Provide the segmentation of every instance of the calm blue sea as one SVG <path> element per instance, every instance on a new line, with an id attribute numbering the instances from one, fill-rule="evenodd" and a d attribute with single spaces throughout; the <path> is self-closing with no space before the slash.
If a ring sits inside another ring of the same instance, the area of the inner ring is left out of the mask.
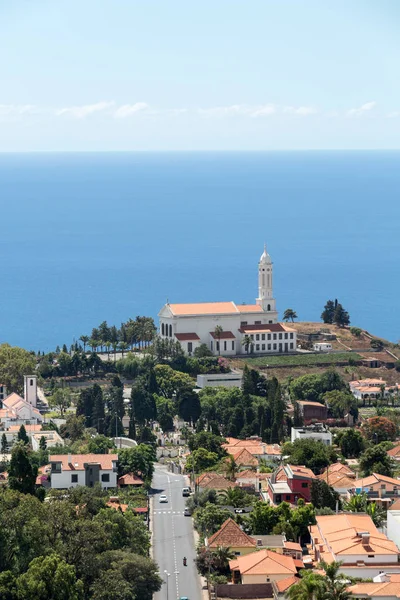
<path id="1" fill-rule="evenodd" d="M 301 320 L 318 320 L 325 300 L 337 297 L 350 313 L 352 323 L 395 341 L 400 337 L 400 266 L 400 152 L 368 152 L 196 153 L 0 154 L 0 340 L 32 349 L 48 350 L 77 338 L 105 319 L 112 325 L 140 314 L 155 316 L 167 298 L 172 302 L 227 300 L 252 302 L 257 294 L 257 262 L 265 241 L 274 262 L 277 309 L 295 308 Z"/>

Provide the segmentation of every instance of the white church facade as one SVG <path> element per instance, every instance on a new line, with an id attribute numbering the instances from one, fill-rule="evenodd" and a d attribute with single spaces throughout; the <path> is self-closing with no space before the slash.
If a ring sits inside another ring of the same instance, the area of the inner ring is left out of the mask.
<path id="1" fill-rule="evenodd" d="M 180 304 L 166 303 L 159 313 L 159 335 L 163 338 L 179 341 L 185 353 L 192 355 L 196 348 L 204 343 L 216 355 L 229 356 L 245 354 L 249 350 L 257 354 L 274 354 L 295 352 L 297 347 L 296 331 L 279 322 L 276 302 L 273 296 L 273 264 L 265 246 L 258 265 L 258 297 L 255 304 L 237 304 L 233 301 L 223 302 L 209 302 Z"/>

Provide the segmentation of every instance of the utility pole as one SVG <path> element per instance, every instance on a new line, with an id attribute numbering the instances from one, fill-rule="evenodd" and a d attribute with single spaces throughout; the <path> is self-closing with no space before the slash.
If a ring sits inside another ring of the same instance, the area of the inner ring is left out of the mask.
<path id="1" fill-rule="evenodd" d="M 167 592 L 167 600 L 169 600 L 169 582 L 170 572 L 169 574 L 167 570 L 164 570 L 164 572 L 166 576 Z"/>

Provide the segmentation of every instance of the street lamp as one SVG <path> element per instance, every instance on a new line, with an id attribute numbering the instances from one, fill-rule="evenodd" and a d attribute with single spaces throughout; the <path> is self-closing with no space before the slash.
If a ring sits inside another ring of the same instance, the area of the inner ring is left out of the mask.
<path id="1" fill-rule="evenodd" d="M 167 593 L 167 600 L 168 600 L 169 596 L 169 582 L 170 572 L 169 574 L 167 570 L 164 570 L 164 574 L 166 575 Z"/>

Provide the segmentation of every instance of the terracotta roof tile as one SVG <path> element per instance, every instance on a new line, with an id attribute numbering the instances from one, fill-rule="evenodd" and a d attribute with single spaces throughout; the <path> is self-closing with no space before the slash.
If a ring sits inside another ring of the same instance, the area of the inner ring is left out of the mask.
<path id="1" fill-rule="evenodd" d="M 208 544 L 209 548 L 226 547 L 252 548 L 256 546 L 256 541 L 245 533 L 233 519 L 229 518 L 223 524 L 219 530 L 209 538 Z"/>
<path id="2" fill-rule="evenodd" d="M 138 485 L 143 485 L 143 480 L 139 477 L 132 473 L 127 473 L 119 478 L 118 481 L 118 485 L 135 485 L 140 486 Z"/>
<path id="3" fill-rule="evenodd" d="M 277 588 L 280 593 L 284 592 L 294 585 L 298 583 L 299 583 L 300 580 L 296 577 L 292 576 L 275 582 Z"/>
<path id="4" fill-rule="evenodd" d="M 223 331 L 218 335 L 217 336 L 215 332 L 210 332 L 210 334 L 213 338 L 214 339 L 218 340 L 221 339 L 221 340 L 226 339 L 236 339 L 236 336 L 230 331 Z"/>
<path id="5" fill-rule="evenodd" d="M 175 337 L 179 340 L 177 341 L 196 341 L 200 339 L 198 335 L 195 333 L 175 333 Z"/>
<path id="6" fill-rule="evenodd" d="M 84 464 L 100 464 L 102 470 L 109 470 L 113 469 L 113 462 L 118 461 L 118 454 L 88 454 L 70 455 L 67 454 L 63 455 L 53 455 L 49 456 L 49 463 L 62 462 L 62 471 L 71 471 L 84 470 Z"/>
<path id="7" fill-rule="evenodd" d="M 222 314 L 238 314 L 239 312 L 234 302 L 231 301 L 227 302 L 210 302 L 198 303 L 176 304 L 170 304 L 168 305 L 172 313 L 176 316 Z"/>
<path id="8" fill-rule="evenodd" d="M 267 550 L 261 550 L 261 551 L 238 557 L 236 560 L 230 562 L 230 567 L 231 569 L 239 570 L 241 574 L 252 575 L 266 575 L 264 576 L 282 574 L 293 575 L 297 574 L 297 570 L 295 562 L 291 556 L 286 556 Z"/>

